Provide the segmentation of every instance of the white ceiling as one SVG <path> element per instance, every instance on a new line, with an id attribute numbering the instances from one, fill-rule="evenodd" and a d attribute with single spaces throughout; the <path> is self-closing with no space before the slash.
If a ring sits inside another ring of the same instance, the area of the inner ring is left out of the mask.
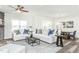
<path id="1" fill-rule="evenodd" d="M 79 15 L 79 6 L 77 5 L 24 5 L 25 9 L 29 10 L 29 12 L 34 12 L 40 15 L 50 17 L 60 17 L 61 16 L 62 17 L 70 15 Z M 11 13 L 17 13 L 14 11 L 16 10 L 12 8 L 7 5 L 1 5 L 0 7 L 0 11 Z M 13 5 L 11 5 L 14 7 L 17 7 Z"/>

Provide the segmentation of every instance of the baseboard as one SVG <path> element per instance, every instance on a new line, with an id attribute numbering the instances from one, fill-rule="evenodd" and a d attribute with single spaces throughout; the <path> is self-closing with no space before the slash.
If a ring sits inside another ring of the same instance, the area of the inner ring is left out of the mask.
<path id="1" fill-rule="evenodd" d="M 7 39 L 3 39 L 6 40 L 13 40 L 13 38 L 5 38 Z"/>

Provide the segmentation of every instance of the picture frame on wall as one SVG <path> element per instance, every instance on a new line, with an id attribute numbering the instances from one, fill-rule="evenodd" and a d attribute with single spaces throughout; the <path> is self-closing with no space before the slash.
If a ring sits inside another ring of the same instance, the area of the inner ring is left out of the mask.
<path id="1" fill-rule="evenodd" d="M 72 21 L 68 21 L 66 22 L 62 22 L 63 28 L 73 28 L 74 26 L 74 22 Z"/>

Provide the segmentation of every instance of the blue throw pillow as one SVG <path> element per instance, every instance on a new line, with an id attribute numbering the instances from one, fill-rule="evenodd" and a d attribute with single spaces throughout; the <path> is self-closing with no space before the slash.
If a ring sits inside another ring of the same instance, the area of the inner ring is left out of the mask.
<path id="1" fill-rule="evenodd" d="M 24 30 L 23 34 L 28 34 L 29 30 L 24 29 Z"/>
<path id="2" fill-rule="evenodd" d="M 54 33 L 54 30 L 49 29 L 48 36 Z"/>

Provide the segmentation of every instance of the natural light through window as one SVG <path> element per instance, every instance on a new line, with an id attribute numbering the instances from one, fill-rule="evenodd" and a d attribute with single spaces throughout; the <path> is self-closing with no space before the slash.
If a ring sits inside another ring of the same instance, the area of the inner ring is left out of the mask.
<path id="1" fill-rule="evenodd" d="M 25 29 L 27 25 L 27 21 L 23 20 L 12 20 L 12 30 L 23 29 Z"/>

